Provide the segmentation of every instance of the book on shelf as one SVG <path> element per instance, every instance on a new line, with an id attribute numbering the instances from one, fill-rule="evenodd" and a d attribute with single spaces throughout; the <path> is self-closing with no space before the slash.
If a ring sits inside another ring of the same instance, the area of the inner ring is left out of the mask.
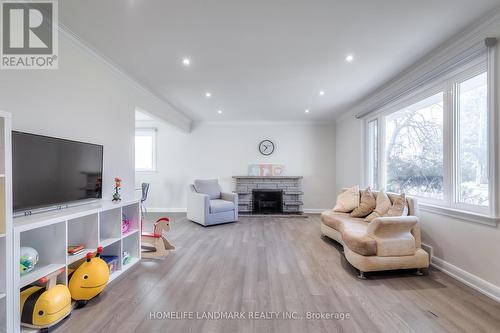
<path id="1" fill-rule="evenodd" d="M 68 254 L 71 255 L 75 255 L 80 253 L 83 252 L 84 248 L 84 246 L 80 244 L 81 245 L 77 245 L 73 246 L 73 245 L 68 246 Z"/>

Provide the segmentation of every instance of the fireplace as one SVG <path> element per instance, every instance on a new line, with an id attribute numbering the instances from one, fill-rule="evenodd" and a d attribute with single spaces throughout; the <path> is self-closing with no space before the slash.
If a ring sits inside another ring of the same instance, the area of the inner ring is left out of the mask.
<path id="1" fill-rule="evenodd" d="M 283 214 L 283 190 L 265 189 L 253 189 L 252 192 L 252 199 L 253 205 L 252 214 Z"/>

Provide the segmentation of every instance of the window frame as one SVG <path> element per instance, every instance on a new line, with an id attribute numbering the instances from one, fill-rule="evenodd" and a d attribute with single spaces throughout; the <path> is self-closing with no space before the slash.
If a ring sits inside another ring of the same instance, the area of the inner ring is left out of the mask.
<path id="1" fill-rule="evenodd" d="M 378 140 L 377 148 L 378 152 L 378 183 L 380 188 L 385 190 L 387 169 L 385 161 L 386 117 L 391 114 L 401 110 L 438 93 L 443 91 L 443 200 L 416 196 L 422 206 L 430 211 L 456 217 L 462 217 L 467 220 L 472 220 L 479 216 L 483 219 L 477 222 L 496 226 L 497 216 L 497 205 L 495 201 L 497 187 L 495 183 L 495 167 L 496 153 L 495 136 L 493 132 L 495 128 L 495 91 L 494 80 L 490 77 L 495 74 L 487 60 L 483 58 L 477 58 L 425 86 L 420 87 L 364 118 L 363 124 L 364 146 L 364 161 L 368 162 L 370 157 L 368 149 L 369 145 L 368 124 L 377 120 Z M 458 156 L 459 142 L 458 131 L 459 111 L 457 107 L 459 83 L 485 72 L 487 73 L 488 81 L 487 100 L 488 110 L 488 165 L 489 169 L 488 192 L 489 201 L 487 206 L 472 205 L 458 202 L 458 192 L 460 185 L 458 181 L 459 155 Z M 371 186 L 369 176 L 368 163 L 363 163 L 363 175 L 367 185 Z"/>
<path id="2" fill-rule="evenodd" d="M 148 173 L 153 173 L 157 172 L 157 130 L 156 128 L 148 127 L 141 127 L 135 129 L 134 142 L 134 148 L 135 146 L 135 138 L 138 136 L 148 136 L 152 137 L 152 167 L 151 169 L 147 169 L 135 168 L 135 172 Z M 135 147 L 134 149 L 134 157 L 135 155 Z M 135 157 L 134 159 L 134 165 L 135 163 Z"/>

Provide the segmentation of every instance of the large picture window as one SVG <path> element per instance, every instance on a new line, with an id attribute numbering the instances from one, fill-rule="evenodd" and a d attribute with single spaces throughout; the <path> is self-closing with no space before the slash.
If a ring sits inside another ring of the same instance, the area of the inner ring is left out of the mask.
<path id="1" fill-rule="evenodd" d="M 402 192 L 412 195 L 439 199 L 443 199 L 443 106 L 444 94 L 441 92 L 386 116 L 386 137 L 385 142 L 386 190 L 393 192 Z"/>
<path id="2" fill-rule="evenodd" d="M 372 187 L 393 192 L 402 192 L 420 198 L 424 204 L 488 215 L 493 214 L 490 172 L 491 167 L 489 121 L 489 93 L 487 67 L 484 62 L 451 74 L 441 80 L 435 82 L 428 90 L 424 89 L 403 101 L 396 102 L 385 110 L 381 110 L 376 116 L 366 119 L 366 181 Z"/>

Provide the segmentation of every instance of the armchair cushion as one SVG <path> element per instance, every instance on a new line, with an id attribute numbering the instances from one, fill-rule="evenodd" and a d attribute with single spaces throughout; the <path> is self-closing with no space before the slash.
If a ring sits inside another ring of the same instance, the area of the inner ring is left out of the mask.
<path id="1" fill-rule="evenodd" d="M 235 209 L 235 206 L 233 202 L 224 200 L 216 199 L 212 200 L 210 200 L 210 204 L 209 205 L 210 209 L 210 213 L 213 214 L 223 212 L 231 211 Z"/>
<path id="2" fill-rule="evenodd" d="M 209 199 L 220 199 L 221 195 L 221 189 L 218 183 L 218 180 L 214 179 L 210 179 L 212 180 L 195 180 L 194 183 L 194 187 L 196 191 L 196 192 L 206 194 L 209 196 Z"/>

